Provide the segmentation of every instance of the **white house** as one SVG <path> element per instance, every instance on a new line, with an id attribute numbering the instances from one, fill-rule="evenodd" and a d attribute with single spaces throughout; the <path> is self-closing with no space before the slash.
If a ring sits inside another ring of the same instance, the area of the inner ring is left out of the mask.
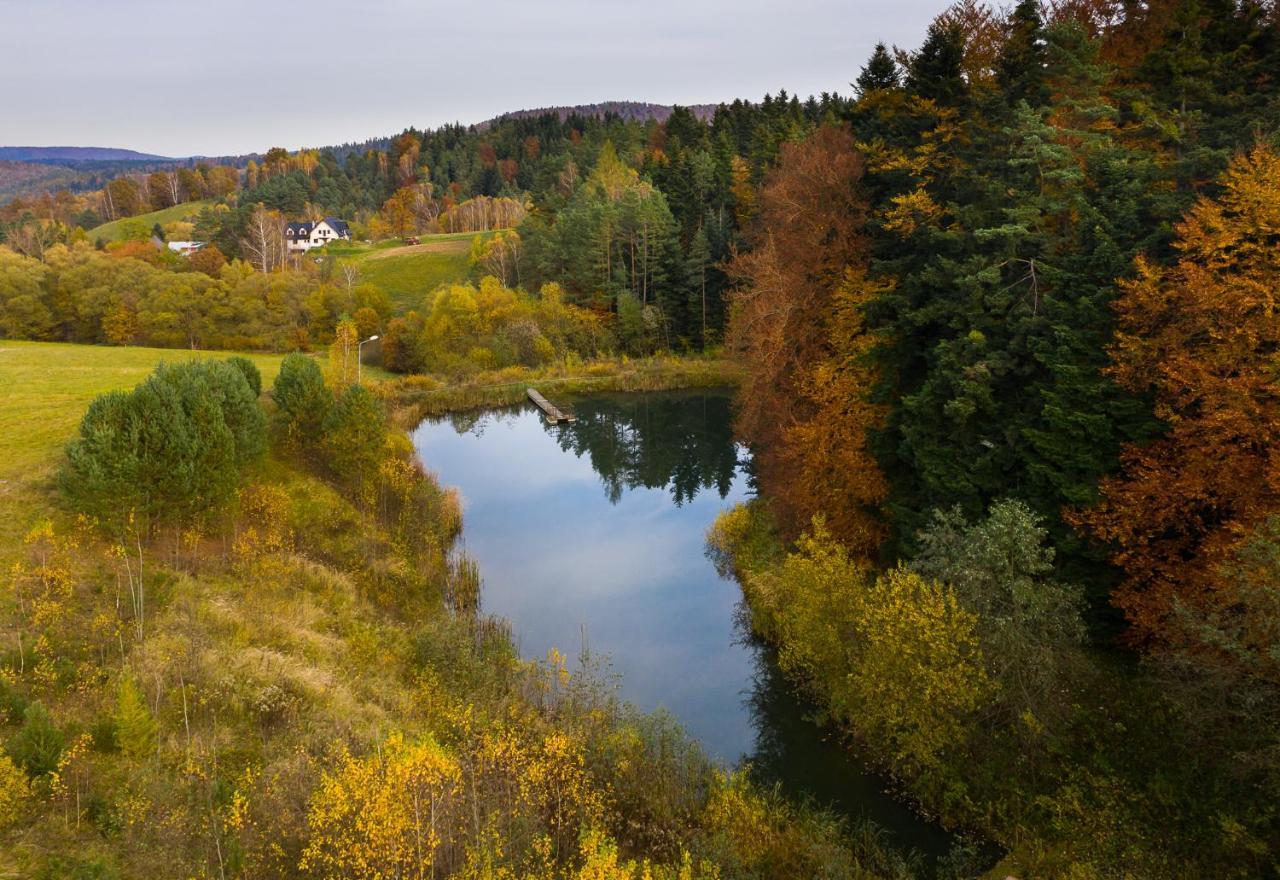
<path id="1" fill-rule="evenodd" d="M 190 256 L 204 246 L 206 242 L 190 241 L 169 241 L 167 244 L 168 249 L 177 253 L 183 256 Z"/>
<path id="2" fill-rule="evenodd" d="M 333 240 L 350 240 L 350 231 L 347 222 L 334 217 L 326 217 L 319 221 L 293 222 L 286 224 L 285 235 L 287 249 L 291 252 L 305 252 L 313 248 L 322 246 Z"/>

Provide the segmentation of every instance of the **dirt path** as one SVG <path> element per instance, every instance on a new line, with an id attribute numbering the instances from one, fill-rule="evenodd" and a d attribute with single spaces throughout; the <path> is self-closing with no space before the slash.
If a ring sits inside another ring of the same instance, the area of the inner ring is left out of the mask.
<path id="1" fill-rule="evenodd" d="M 371 252 L 368 256 L 364 257 L 365 261 L 371 261 L 394 257 L 430 253 L 460 253 L 468 251 L 471 245 L 471 241 L 466 239 L 431 241 L 421 244 L 394 247 Z"/>

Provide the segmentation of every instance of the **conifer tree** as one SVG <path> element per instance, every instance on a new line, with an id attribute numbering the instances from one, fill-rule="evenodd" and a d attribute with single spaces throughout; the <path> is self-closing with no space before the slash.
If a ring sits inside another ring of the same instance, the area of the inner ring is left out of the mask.
<path id="1" fill-rule="evenodd" d="M 157 725 L 141 692 L 131 676 L 126 675 L 121 679 L 117 694 L 117 700 L 113 715 L 117 741 L 124 754 L 135 759 L 145 758 L 155 751 L 156 743 Z"/>
<path id="2" fill-rule="evenodd" d="M 901 83 L 897 64 L 883 42 L 879 42 L 854 84 L 861 95 L 873 91 L 885 91 L 898 88 Z"/>
<path id="3" fill-rule="evenodd" d="M 1034 108 L 1047 103 L 1049 95 L 1045 82 L 1046 68 L 1046 45 L 1038 0 L 1020 0 L 1004 24 L 1005 38 L 997 65 L 997 79 L 1008 103 L 1013 104 L 1024 101 Z"/>
<path id="4" fill-rule="evenodd" d="M 964 36 L 958 24 L 935 20 L 930 26 L 924 43 L 912 57 L 907 71 L 906 84 L 909 91 L 923 98 L 933 100 L 944 106 L 954 106 L 964 102 L 968 93 L 968 87 L 963 75 L 964 53 Z"/>

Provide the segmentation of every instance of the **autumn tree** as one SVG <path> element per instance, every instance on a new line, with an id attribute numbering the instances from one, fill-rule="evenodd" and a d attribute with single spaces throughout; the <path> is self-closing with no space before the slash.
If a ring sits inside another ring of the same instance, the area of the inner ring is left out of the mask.
<path id="1" fill-rule="evenodd" d="M 1170 617 L 1178 604 L 1205 612 L 1230 606 L 1240 598 L 1218 572 L 1240 541 L 1280 508 L 1280 393 L 1274 380 L 1273 354 L 1280 341 L 1280 323 L 1275 320 L 1277 290 L 1280 286 L 1280 253 L 1274 241 L 1280 226 L 1280 156 L 1262 144 L 1233 162 L 1222 178 L 1220 196 L 1200 199 L 1177 229 L 1177 263 L 1166 268 L 1140 258 L 1135 279 L 1124 282 L 1117 306 L 1120 325 L 1113 347 L 1111 373 L 1124 388 L 1152 398 L 1166 434 L 1150 444 L 1126 448 L 1122 473 L 1103 481 L 1101 503 L 1076 515 L 1086 530 L 1113 547 L 1113 561 L 1125 576 L 1114 595 L 1141 639 L 1166 636 Z"/>
<path id="2" fill-rule="evenodd" d="M 859 188 L 864 166 L 848 129 L 825 127 L 803 142 L 783 144 L 779 165 L 760 190 L 751 251 L 737 256 L 730 269 L 741 285 L 733 294 L 727 342 L 746 368 L 737 423 L 740 432 L 757 450 L 757 467 L 785 526 L 798 530 L 816 513 L 829 512 L 835 532 L 859 552 L 873 551 L 881 533 L 874 511 L 886 493 L 878 469 L 866 449 L 866 432 L 878 424 L 878 408 L 868 402 L 874 379 L 867 355 L 875 340 L 865 329 L 862 308 L 884 286 L 865 277 L 865 200 Z"/>
<path id="3" fill-rule="evenodd" d="M 816 689 L 835 716 L 869 742 L 880 754 L 916 768 L 937 765 L 941 752 L 962 742 L 969 732 L 970 714 L 986 704 L 995 690 L 983 667 L 984 658 L 977 633 L 977 616 L 961 605 L 953 589 L 900 566 L 878 575 L 835 542 L 818 519 L 781 563 L 746 573 L 743 587 L 752 609 L 754 627 L 779 645 L 779 662 L 784 670 Z M 742 529 L 725 529 L 742 536 Z"/>
<path id="4" fill-rule="evenodd" d="M 409 742 L 395 734 L 375 753 L 361 759 L 345 754 L 336 768 L 324 776 L 311 799 L 308 814 L 310 837 L 300 868 L 321 877 L 346 877 L 369 880 L 391 877 L 420 880 L 436 877 L 460 855 L 457 827 L 464 804 L 461 797 L 462 772 L 455 757 L 433 741 Z"/>

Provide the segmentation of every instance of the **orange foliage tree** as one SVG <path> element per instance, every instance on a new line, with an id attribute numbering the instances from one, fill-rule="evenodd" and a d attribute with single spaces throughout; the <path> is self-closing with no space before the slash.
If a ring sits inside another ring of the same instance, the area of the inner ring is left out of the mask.
<path id="1" fill-rule="evenodd" d="M 758 195 L 753 226 L 753 249 L 734 258 L 730 270 L 740 284 L 733 296 L 727 343 L 747 368 L 739 400 L 738 430 L 756 448 L 759 473 L 782 525 L 796 533 L 817 512 L 827 513 L 830 530 L 858 552 L 870 552 L 882 536 L 874 511 L 883 501 L 887 487 L 865 444 L 865 430 L 880 423 L 881 410 L 867 401 L 874 376 L 866 358 L 872 341 L 864 329 L 861 307 L 878 288 L 864 277 L 866 204 L 860 188 L 864 165 L 848 129 L 828 125 L 802 142 L 783 144 L 777 169 L 771 173 Z"/>
<path id="2" fill-rule="evenodd" d="M 1198 201 L 1177 229 L 1178 263 L 1165 269 L 1139 259 L 1136 278 L 1123 284 L 1111 374 L 1130 391 L 1151 396 L 1168 432 L 1152 443 L 1124 451 L 1122 473 L 1102 481 L 1100 505 L 1074 514 L 1078 524 L 1115 547 L 1113 561 L 1125 575 L 1113 599 L 1127 614 L 1141 640 L 1164 637 L 1172 614 L 1180 608 L 1207 613 L 1236 601 L 1219 571 L 1234 549 L 1270 515 L 1280 511 L 1280 386 L 1276 379 L 1276 353 L 1280 348 L 1280 246 L 1280 155 L 1260 145 L 1249 154 L 1235 159 L 1223 176 L 1221 196 Z"/>

